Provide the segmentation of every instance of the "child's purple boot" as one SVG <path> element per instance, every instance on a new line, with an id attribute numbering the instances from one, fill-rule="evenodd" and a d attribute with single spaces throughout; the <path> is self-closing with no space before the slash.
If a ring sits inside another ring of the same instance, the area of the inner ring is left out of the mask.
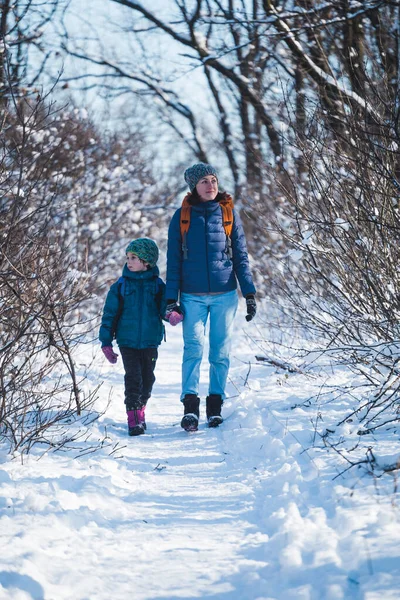
<path id="1" fill-rule="evenodd" d="M 145 417 L 145 406 L 143 406 L 139 409 L 129 410 L 127 412 L 128 424 L 129 436 L 136 436 L 140 435 L 144 433 L 146 428 Z"/>

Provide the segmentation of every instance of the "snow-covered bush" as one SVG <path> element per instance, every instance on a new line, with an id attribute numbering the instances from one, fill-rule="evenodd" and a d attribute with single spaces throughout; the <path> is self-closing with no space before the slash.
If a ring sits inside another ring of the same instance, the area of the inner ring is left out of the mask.
<path id="1" fill-rule="evenodd" d="M 28 96 L 17 98 L 11 94 L 11 100 L 6 101 L 0 134 L 0 437 L 8 441 L 10 449 L 28 450 L 36 441 L 56 445 L 64 442 L 68 433 L 67 421 L 72 418 L 92 419 L 96 388 L 86 395 L 82 393 L 74 362 L 74 349 L 78 341 L 97 325 L 100 304 L 105 298 L 101 295 L 96 302 L 96 293 L 102 285 L 119 276 L 126 244 L 135 236 L 151 235 L 163 215 L 157 212 L 157 219 L 149 220 L 145 212 L 154 205 L 149 162 L 141 158 L 139 149 L 144 146 L 143 138 L 131 132 L 123 137 L 101 135 L 87 117 L 75 109 L 58 110 L 44 99 Z"/>
<path id="2" fill-rule="evenodd" d="M 286 178 L 280 185 L 288 203 L 278 214 L 279 233 L 286 241 L 289 249 L 281 259 L 275 271 L 274 281 L 280 302 L 295 323 L 299 324 L 311 339 L 317 340 L 318 350 L 334 363 L 345 365 L 357 374 L 357 389 L 352 390 L 354 404 L 350 404 L 346 418 L 359 422 L 359 435 L 367 435 L 381 427 L 398 427 L 400 404 L 400 253 L 398 151 L 398 139 L 394 121 L 374 122 L 360 113 L 348 112 L 346 136 L 340 138 L 325 126 L 316 112 L 313 117 L 319 125 L 310 130 L 299 146 L 307 175 L 300 180 Z"/>

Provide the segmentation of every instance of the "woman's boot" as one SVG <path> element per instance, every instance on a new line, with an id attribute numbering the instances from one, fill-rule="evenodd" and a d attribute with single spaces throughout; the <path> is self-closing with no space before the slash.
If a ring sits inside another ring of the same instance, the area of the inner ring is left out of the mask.
<path id="1" fill-rule="evenodd" d="M 209 427 L 216 427 L 220 425 L 223 421 L 221 414 L 221 410 L 223 403 L 221 395 L 217 394 L 210 394 L 206 399 L 206 414 Z"/>
<path id="2" fill-rule="evenodd" d="M 198 429 L 199 413 L 199 409 L 200 399 L 194 394 L 186 394 L 183 400 L 184 408 L 184 415 L 181 421 L 181 427 L 187 431 L 195 431 Z"/>

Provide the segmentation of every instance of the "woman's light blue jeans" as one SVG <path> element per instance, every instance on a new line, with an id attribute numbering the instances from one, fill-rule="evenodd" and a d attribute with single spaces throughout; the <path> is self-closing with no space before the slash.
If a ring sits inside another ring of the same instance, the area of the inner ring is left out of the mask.
<path id="1" fill-rule="evenodd" d="M 216 295 L 198 295 L 181 293 L 180 303 L 184 313 L 183 328 L 184 347 L 182 369 L 182 388 L 181 401 L 186 394 L 198 394 L 199 390 L 200 367 L 202 359 L 207 321 L 210 317 L 209 344 L 209 394 L 220 394 L 223 400 L 225 396 L 225 389 L 230 363 L 230 354 L 233 325 L 238 305 L 238 295 L 236 290 Z"/>

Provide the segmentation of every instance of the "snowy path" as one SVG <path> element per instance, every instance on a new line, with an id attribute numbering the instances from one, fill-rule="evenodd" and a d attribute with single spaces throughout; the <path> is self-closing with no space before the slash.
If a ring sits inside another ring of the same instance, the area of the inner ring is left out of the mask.
<path id="1" fill-rule="evenodd" d="M 179 330 L 168 330 L 168 343 L 161 348 L 154 395 L 148 406 L 148 433 L 136 439 L 126 435 L 121 365 L 111 367 L 98 356 L 92 382 L 106 378 L 100 401 L 105 403 L 111 384 L 114 390 L 112 405 L 96 426 L 98 439 L 108 432 L 108 442 L 100 451 L 76 458 L 84 446 L 60 454 L 32 455 L 23 465 L 4 456 L 0 469 L 0 525 L 2 552 L 0 563 L 0 600 L 126 600 L 140 600 L 206 598 L 212 600 L 389 600 L 399 599 L 400 577 L 399 541 L 400 537 L 399 512 L 390 486 L 381 488 L 379 498 L 371 482 L 351 477 L 333 480 L 338 467 L 323 451 L 312 448 L 314 408 L 310 413 L 290 406 L 311 394 L 311 383 L 296 375 L 287 380 L 268 367 L 254 367 L 248 380 L 254 391 L 241 387 L 248 370 L 246 363 L 253 355 L 238 336 L 231 373 L 231 394 L 238 394 L 223 407 L 226 420 L 221 428 L 208 431 L 203 421 L 198 433 L 186 434 L 179 426 L 182 411 L 179 394 L 181 343 Z M 202 381 L 207 382 L 206 362 Z"/>

